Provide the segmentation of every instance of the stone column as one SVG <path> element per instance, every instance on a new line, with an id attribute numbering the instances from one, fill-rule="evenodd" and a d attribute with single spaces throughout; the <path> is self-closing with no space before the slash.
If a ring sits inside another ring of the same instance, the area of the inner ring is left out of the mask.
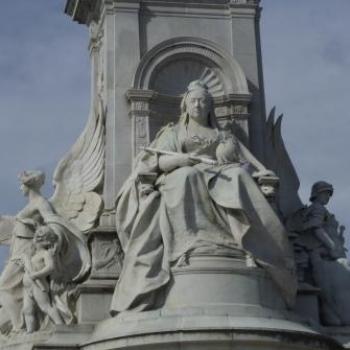
<path id="1" fill-rule="evenodd" d="M 255 156 L 260 160 L 264 162 L 264 124 L 266 119 L 265 102 L 262 62 L 260 35 L 260 14 L 261 10 L 258 5 L 259 1 L 246 1 L 237 0 L 231 1 L 232 35 L 232 54 L 237 60 L 245 72 L 249 85 L 249 89 L 253 97 L 250 112 L 253 117 L 249 119 L 249 131 L 251 136 L 250 141 L 250 147 Z"/>
<path id="2" fill-rule="evenodd" d="M 107 125 L 106 162 L 107 166 L 105 176 L 105 204 L 107 209 L 112 208 L 114 204 L 117 193 L 119 189 L 131 170 L 132 146 L 130 139 L 132 132 L 132 125 L 129 115 L 129 106 L 125 95 L 131 84 L 140 59 L 139 28 L 138 22 L 139 14 L 139 6 L 138 2 L 132 1 L 110 1 L 105 3 L 105 16 L 104 20 L 105 34 L 105 42 L 107 54 L 106 68 L 107 86 Z"/>
<path id="3" fill-rule="evenodd" d="M 139 100 L 127 100 L 126 93 L 132 87 L 139 63 L 156 47 L 168 41 L 184 37 L 215 44 L 226 57 L 230 57 L 241 66 L 243 74 L 247 79 L 251 96 L 251 103 L 231 104 L 231 115 L 243 128 L 248 145 L 256 156 L 262 161 L 264 153 L 263 145 L 264 135 L 265 108 L 261 61 L 259 25 L 259 0 L 220 0 L 214 1 L 186 0 L 156 0 L 67 0 L 66 11 L 75 21 L 95 28 L 95 35 L 101 35 L 101 48 L 96 59 L 100 62 L 100 75 L 104 77 L 102 92 L 107 110 L 106 129 L 106 165 L 104 189 L 104 200 L 107 211 L 112 209 L 118 192 L 131 170 L 133 157 L 136 151 L 135 144 L 149 142 L 149 136 L 138 134 L 138 130 L 147 133 L 149 126 L 145 110 L 150 109 L 143 97 Z M 219 67 L 225 77 L 225 67 Z M 96 79 L 92 78 L 92 84 L 97 85 Z M 196 54 L 200 55 L 199 47 Z M 238 95 L 243 92 L 237 90 Z M 151 137 L 154 133 L 152 128 Z"/>
<path id="4" fill-rule="evenodd" d="M 130 89 L 127 93 L 127 97 L 130 103 L 130 113 L 129 113 L 132 123 L 133 133 L 132 148 L 132 152 L 134 159 L 142 148 L 148 146 L 151 140 L 150 137 L 150 127 L 149 122 L 151 114 L 150 103 L 156 95 L 155 91 L 148 90 L 144 90 Z"/>

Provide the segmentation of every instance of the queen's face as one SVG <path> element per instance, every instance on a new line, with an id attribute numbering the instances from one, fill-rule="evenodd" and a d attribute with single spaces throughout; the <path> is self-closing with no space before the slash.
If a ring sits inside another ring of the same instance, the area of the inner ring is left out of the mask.
<path id="1" fill-rule="evenodd" d="M 186 109 L 189 117 L 201 124 L 208 125 L 208 117 L 211 107 L 211 103 L 210 99 L 207 95 L 203 90 L 197 89 L 198 90 L 191 91 L 187 97 L 186 102 Z"/>

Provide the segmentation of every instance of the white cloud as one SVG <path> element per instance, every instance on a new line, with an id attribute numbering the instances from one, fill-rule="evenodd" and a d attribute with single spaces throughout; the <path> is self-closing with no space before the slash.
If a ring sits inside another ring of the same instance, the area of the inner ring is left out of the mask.
<path id="1" fill-rule="evenodd" d="M 262 36 L 265 72 L 265 87 L 268 107 L 277 104 L 279 111 L 285 113 L 283 132 L 290 154 L 296 165 L 302 185 L 301 192 L 303 198 L 306 202 L 312 182 L 322 179 L 329 181 L 335 186 L 335 193 L 329 208 L 337 215 L 338 219 L 350 229 L 350 220 L 348 214 L 348 199 L 350 195 L 350 184 L 348 180 L 350 169 L 349 155 L 350 145 L 350 125 L 348 121 L 348 112 L 350 65 L 350 46 L 348 38 L 349 26 L 348 17 L 350 2 L 346 0 L 314 0 L 306 1 L 296 0 L 292 2 L 285 1 L 265 0 L 264 4 Z"/>
<path id="2" fill-rule="evenodd" d="M 14 214 L 24 206 L 26 202 L 19 190 L 17 174 L 24 169 L 40 168 L 51 174 L 60 157 L 66 152 L 79 135 L 85 123 L 88 114 L 89 98 L 89 77 L 88 38 L 87 29 L 72 22 L 63 12 L 64 0 L 56 1 L 39 0 L 33 1 L 19 0 L 3 3 L 0 14 L 0 135 L 0 158 L 2 166 L 0 174 L 0 213 Z M 0 248 L 0 267 L 4 260 L 7 250 Z M 46 193 L 50 194 L 49 178 Z"/>

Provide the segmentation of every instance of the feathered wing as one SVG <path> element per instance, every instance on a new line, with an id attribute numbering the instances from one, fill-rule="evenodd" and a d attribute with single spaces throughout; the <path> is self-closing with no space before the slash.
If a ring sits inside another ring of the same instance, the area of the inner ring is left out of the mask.
<path id="1" fill-rule="evenodd" d="M 97 110 L 91 116 L 85 129 L 71 149 L 58 164 L 53 177 L 53 182 L 55 187 L 55 191 L 53 196 L 50 200 L 57 213 L 74 224 L 81 232 L 86 232 L 93 228 L 100 213 L 103 207 L 103 202 L 101 196 L 96 192 L 102 183 L 104 175 L 105 147 L 105 113 L 102 102 L 100 100 Z"/>
<path id="2" fill-rule="evenodd" d="M 299 179 L 294 166 L 290 158 L 284 143 L 281 130 L 283 115 L 280 115 L 275 122 L 275 108 L 273 108 L 269 116 L 265 126 L 266 137 L 266 141 L 265 143 L 267 159 L 266 164 L 267 168 L 273 170 L 280 179 L 279 198 L 279 207 L 285 219 L 302 207 L 303 205 L 298 194 L 300 183 Z"/>

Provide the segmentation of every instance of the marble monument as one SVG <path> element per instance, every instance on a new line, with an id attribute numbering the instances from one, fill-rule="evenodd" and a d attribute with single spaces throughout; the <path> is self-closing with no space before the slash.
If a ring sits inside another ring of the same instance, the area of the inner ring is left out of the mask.
<path id="1" fill-rule="evenodd" d="M 10 257 L 0 277 L 0 349 L 66 349 L 98 350 L 166 348 L 171 349 L 277 349 L 286 350 L 345 349 L 350 347 L 349 287 L 350 269 L 344 244 L 344 229 L 326 207 L 335 189 L 325 181 L 316 182 L 311 190 L 310 205 L 304 205 L 298 196 L 299 180 L 283 141 L 281 130 L 282 117 L 274 110 L 266 117 L 259 33 L 260 0 L 67 0 L 65 11 L 73 20 L 88 27 L 90 34 L 91 76 L 91 112 L 83 133 L 57 166 L 53 179 L 55 191 L 49 200 L 40 193 L 46 175 L 36 170 L 26 170 L 18 177 L 28 204 L 17 215 L 0 217 L 0 242 L 10 245 Z"/>

